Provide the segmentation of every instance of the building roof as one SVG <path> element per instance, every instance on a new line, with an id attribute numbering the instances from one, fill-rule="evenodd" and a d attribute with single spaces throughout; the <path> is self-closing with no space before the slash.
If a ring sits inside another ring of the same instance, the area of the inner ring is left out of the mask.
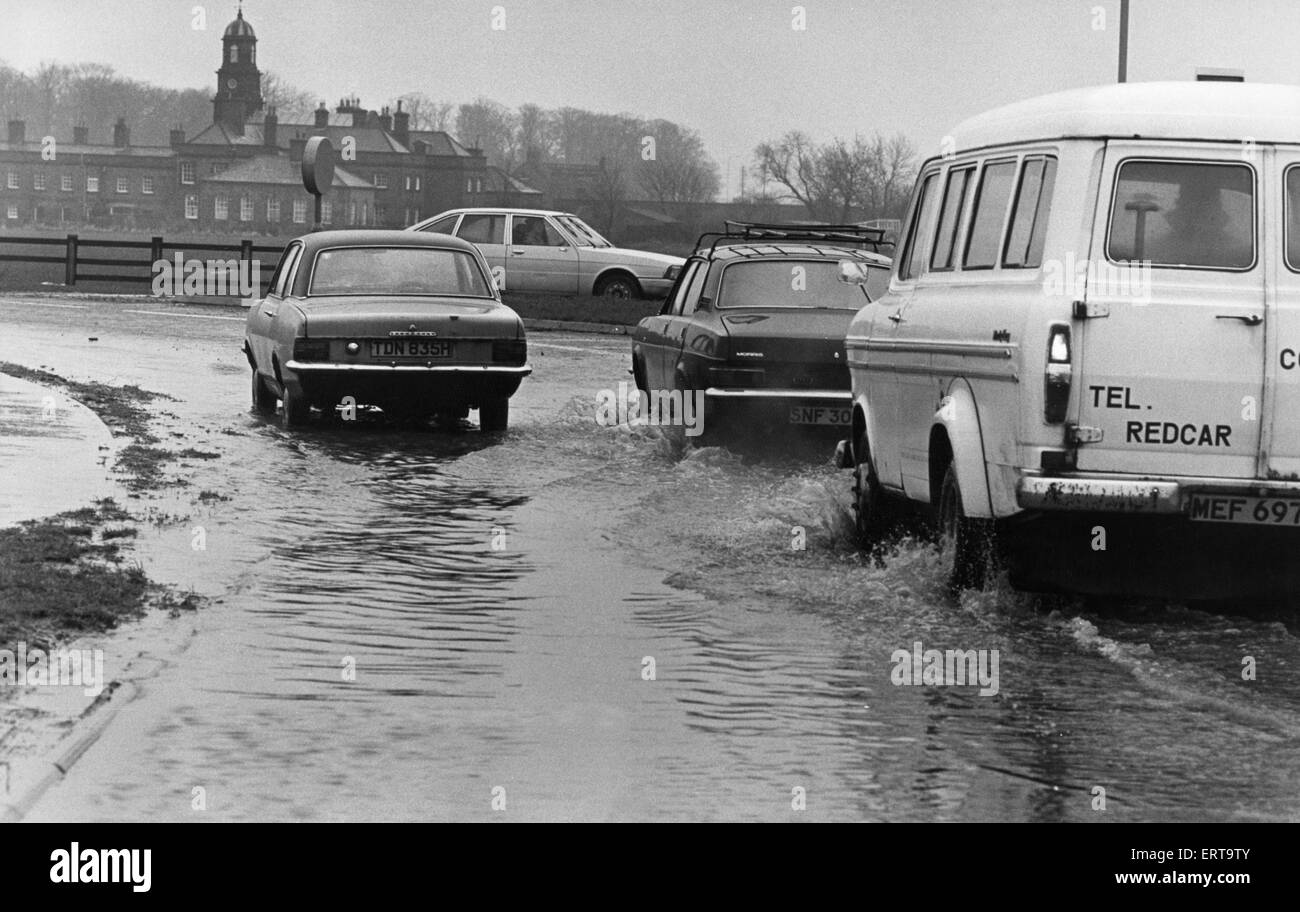
<path id="1" fill-rule="evenodd" d="M 411 130 L 409 134 L 409 144 L 413 147 L 414 141 L 419 140 L 424 142 L 429 146 L 431 154 L 440 155 L 452 155 L 460 157 L 468 157 L 472 155 L 469 149 L 445 132 L 440 131 Z"/>
<path id="2" fill-rule="evenodd" d="M 291 160 L 287 154 L 268 153 L 239 162 L 219 174 L 206 177 L 201 180 L 216 183 L 245 183 L 302 186 L 301 163 Z M 373 189 L 375 185 L 336 165 L 332 187 L 352 189 Z"/>
<path id="3" fill-rule="evenodd" d="M 223 38 L 228 37 L 239 37 L 256 38 L 253 28 L 243 18 L 242 13 L 242 9 L 239 9 L 236 19 L 231 22 L 226 28 L 223 34 Z"/>
<path id="4" fill-rule="evenodd" d="M 77 155 L 105 155 L 147 158 L 170 158 L 175 156 L 174 150 L 166 146 L 138 146 L 116 147 L 110 144 L 79 144 L 58 142 L 56 148 L 58 156 Z M 36 141 L 28 141 L 21 143 L 0 142 L 0 152 L 21 152 L 38 154 L 43 151 L 43 143 Z"/>
<path id="5" fill-rule="evenodd" d="M 319 127 L 314 124 L 278 123 L 276 133 L 277 148 L 288 149 L 291 139 L 324 136 L 339 150 L 345 137 L 352 137 L 357 152 L 376 152 L 412 154 L 416 140 L 426 142 L 432 155 L 466 157 L 473 154 L 448 134 L 441 131 L 411 131 L 408 144 L 401 143 L 394 134 L 378 126 L 354 126 L 334 121 L 345 118 L 350 122 L 352 114 L 332 115 L 330 125 Z M 265 123 L 246 123 L 243 135 L 234 133 L 221 123 L 212 123 L 186 142 L 197 145 L 265 146 Z"/>
<path id="6" fill-rule="evenodd" d="M 1230 142 L 1300 143 L 1300 87 L 1265 84 L 1190 81 L 1174 82 L 1127 83 L 1059 92 L 1003 106 L 963 121 L 951 132 L 959 151 L 1027 141 L 1079 137 L 1160 138 Z"/>
<path id="7" fill-rule="evenodd" d="M 541 191 L 508 174 L 500 167 L 488 165 L 486 175 L 489 189 L 496 192 L 504 192 L 521 195 L 534 195 L 539 196 L 543 195 Z"/>

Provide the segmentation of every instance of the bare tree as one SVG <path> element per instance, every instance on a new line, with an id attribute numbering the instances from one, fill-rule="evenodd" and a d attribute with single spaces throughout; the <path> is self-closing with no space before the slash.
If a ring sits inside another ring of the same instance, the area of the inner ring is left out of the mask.
<path id="1" fill-rule="evenodd" d="M 452 116 L 456 106 L 452 103 L 435 100 L 422 93 L 409 93 L 400 97 L 404 110 L 410 114 L 410 128 L 416 130 L 448 131 L 452 125 Z"/>
<path id="2" fill-rule="evenodd" d="M 717 165 L 706 153 L 701 138 L 696 132 L 669 121 L 658 120 L 648 124 L 648 136 L 642 138 L 638 184 L 644 193 L 660 203 L 705 202 L 713 200 L 719 190 L 720 180 Z M 653 140 L 653 155 L 647 157 L 646 137 Z"/>
<path id="3" fill-rule="evenodd" d="M 285 122 L 311 122 L 318 100 L 311 93 L 301 90 L 286 81 L 274 72 L 267 71 L 262 74 L 261 89 L 266 109 L 275 108 L 279 119 Z"/>
<path id="4" fill-rule="evenodd" d="M 857 135 L 851 141 L 838 138 L 819 146 L 800 131 L 792 131 L 775 143 L 763 143 L 755 149 L 755 164 L 763 178 L 771 180 L 784 189 L 783 197 L 801 202 L 812 217 L 825 221 L 844 222 L 852 220 L 856 209 L 876 218 L 897 217 L 914 176 L 915 152 L 909 141 L 900 134 L 887 141 L 878 135 L 869 141 Z"/>

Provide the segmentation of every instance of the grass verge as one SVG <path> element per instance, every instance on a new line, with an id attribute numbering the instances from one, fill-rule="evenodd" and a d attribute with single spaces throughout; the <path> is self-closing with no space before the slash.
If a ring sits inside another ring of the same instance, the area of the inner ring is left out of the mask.
<path id="1" fill-rule="evenodd" d="M 503 294 L 503 301 L 525 319 L 542 319 L 628 326 L 634 326 L 644 317 L 658 313 L 662 304 L 661 300 L 608 300 L 597 297 L 570 297 L 566 296 L 507 292 Z"/>

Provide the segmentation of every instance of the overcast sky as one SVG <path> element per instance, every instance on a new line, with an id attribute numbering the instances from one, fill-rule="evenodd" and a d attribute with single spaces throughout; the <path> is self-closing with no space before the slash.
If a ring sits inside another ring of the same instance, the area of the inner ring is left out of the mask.
<path id="1" fill-rule="evenodd" d="M 408 91 L 459 103 L 483 94 L 512 107 L 528 102 L 672 119 L 699 130 L 733 192 L 755 144 L 797 127 L 819 138 L 903 131 L 928 155 L 956 121 L 998 104 L 1056 90 L 1115 81 L 1119 0 L 804 0 L 454 0 L 247 0 L 243 12 L 258 34 L 258 65 L 334 104 L 352 93 L 373 109 Z M 221 32 L 236 12 L 236 3 L 187 0 L 0 0 L 5 36 L 0 58 L 28 72 L 44 60 L 107 63 L 124 75 L 172 87 L 214 88 Z M 1130 80 L 1190 79 L 1196 66 L 1242 67 L 1250 81 L 1300 83 L 1300 4 L 1292 0 L 1132 0 Z M 791 28 L 796 6 L 805 9 L 806 30 Z M 196 6 L 206 13 L 206 32 L 192 29 Z M 495 7 L 505 9 L 504 30 L 492 29 Z"/>

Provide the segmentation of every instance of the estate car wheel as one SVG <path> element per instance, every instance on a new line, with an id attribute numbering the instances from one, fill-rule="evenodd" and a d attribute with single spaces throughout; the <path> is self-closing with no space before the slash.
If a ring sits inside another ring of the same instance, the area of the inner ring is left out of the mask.
<path id="1" fill-rule="evenodd" d="M 641 289 L 636 280 L 630 276 L 622 274 L 617 274 L 603 279 L 594 290 L 596 296 L 622 300 L 638 299 L 641 295 Z"/>
<path id="2" fill-rule="evenodd" d="M 310 416 L 310 407 L 308 402 L 302 397 L 301 393 L 296 392 L 293 388 L 286 385 L 282 397 L 282 423 L 284 427 L 294 427 L 306 424 Z"/>
<path id="3" fill-rule="evenodd" d="M 252 406 L 255 411 L 262 414 L 274 414 L 277 398 L 266 386 L 265 381 L 254 367 L 251 372 L 252 376 L 251 383 L 251 396 Z"/>
<path id="4" fill-rule="evenodd" d="M 487 432 L 504 430 L 508 427 L 509 401 L 506 397 L 485 402 L 479 406 L 479 422 L 481 431 Z"/>
<path id="5" fill-rule="evenodd" d="M 955 467 L 950 463 L 946 471 L 941 488 L 938 516 L 939 542 L 945 565 L 950 567 L 948 589 L 955 595 L 965 588 L 980 589 L 985 586 L 994 552 L 992 521 L 967 517 L 964 512 Z"/>

